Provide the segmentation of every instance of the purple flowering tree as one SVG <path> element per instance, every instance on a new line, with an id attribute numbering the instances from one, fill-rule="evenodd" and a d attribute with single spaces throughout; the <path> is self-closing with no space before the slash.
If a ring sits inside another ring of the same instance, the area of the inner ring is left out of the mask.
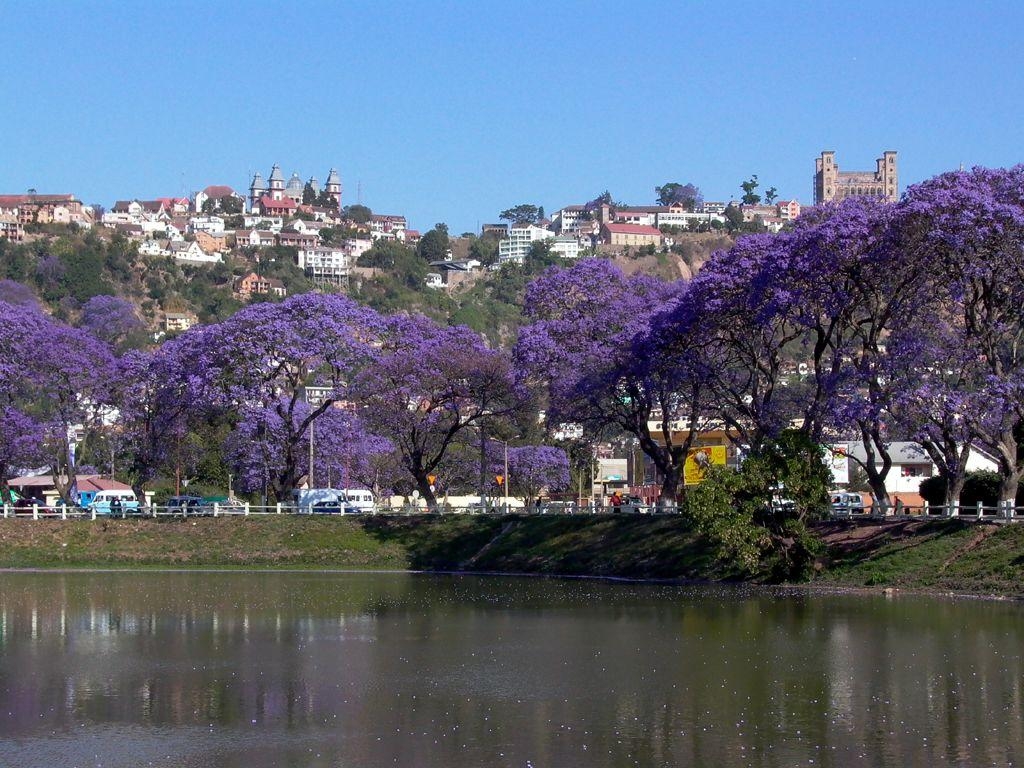
<path id="1" fill-rule="evenodd" d="M 402 464 L 430 509 L 436 508 L 436 496 L 428 478 L 442 466 L 450 450 L 486 419 L 498 417 L 515 411 L 520 406 L 520 396 L 514 384 L 507 358 L 499 352 L 487 348 L 482 338 L 467 327 L 441 327 L 423 316 L 398 315 L 386 319 L 374 364 L 364 368 L 353 384 L 356 398 L 363 407 L 361 415 L 373 433 L 388 439 L 401 457 Z"/>
<path id="2" fill-rule="evenodd" d="M 132 303 L 123 298 L 105 295 L 99 295 L 89 299 L 82 308 L 80 326 L 114 348 L 121 348 L 138 339 L 145 329 L 145 325 L 138 316 Z"/>
<path id="3" fill-rule="evenodd" d="M 191 405 L 187 385 L 185 364 L 179 354 L 179 345 L 172 340 L 152 352 L 129 351 L 116 362 L 116 373 L 111 386 L 112 398 L 118 414 L 116 427 L 124 463 L 124 469 L 139 500 L 144 500 L 144 485 L 154 479 L 159 471 L 168 464 L 172 454 L 186 436 Z"/>
<path id="4" fill-rule="evenodd" d="M 381 458 L 392 453 L 392 446 L 387 440 L 367 434 L 356 414 L 341 408 L 326 409 L 314 422 L 314 476 L 323 479 L 323 485 L 337 487 L 369 487 L 378 493 L 382 487 Z M 290 429 L 280 421 L 285 410 L 274 407 L 247 410 L 225 442 L 225 456 L 236 478 L 235 486 L 246 493 L 271 489 L 273 480 L 287 469 L 286 445 L 289 433 L 308 421 L 309 405 L 300 401 L 290 415 L 295 422 Z M 309 456 L 308 451 L 297 458 L 297 471 L 302 475 L 308 474 Z M 308 447 L 309 433 L 307 426 L 303 441 Z"/>
<path id="5" fill-rule="evenodd" d="M 979 414 L 984 412 L 986 405 L 978 394 L 977 370 L 968 347 L 957 330 L 949 326 L 936 312 L 925 322 L 914 323 L 897 330 L 888 341 L 886 359 L 887 377 L 904 383 L 898 389 L 888 409 L 902 429 L 925 449 L 945 482 L 945 505 L 952 505 L 958 501 L 964 486 L 970 453 L 978 438 Z"/>
<path id="6" fill-rule="evenodd" d="M 792 238 L 790 234 L 752 235 L 740 239 L 729 251 L 716 253 L 705 265 L 676 305 L 668 307 L 656 322 L 659 335 L 667 339 L 678 336 L 681 348 L 699 347 L 708 384 L 716 404 L 716 414 L 738 438 L 755 451 L 796 419 L 804 402 L 798 389 L 786 386 L 793 370 L 791 353 L 806 335 L 806 327 L 799 322 L 802 310 L 798 299 L 778 279 L 779 264 L 789 260 Z"/>
<path id="7" fill-rule="evenodd" d="M 527 380 L 546 391 L 548 423 L 580 422 L 590 436 L 624 432 L 636 437 L 642 450 L 655 464 L 663 477 L 662 497 L 675 500 L 686 455 L 707 417 L 708 392 L 699 349 L 683 334 L 661 335 L 651 327 L 656 311 L 679 300 L 687 291 L 683 283 L 668 283 L 644 276 L 628 277 L 607 260 L 586 259 L 567 269 L 552 268 L 528 286 L 525 311 L 529 324 L 522 328 L 514 350 L 517 364 Z M 691 427 L 685 431 L 673 428 L 679 420 Z"/>
<path id="8" fill-rule="evenodd" d="M 542 490 L 561 491 L 569 485 L 569 463 L 567 453 L 559 448 L 541 445 L 508 448 L 509 476 L 507 480 L 511 493 L 529 500 L 538 497 Z"/>
<path id="9" fill-rule="evenodd" d="M 21 283 L 8 279 L 0 280 L 0 302 L 15 306 L 38 307 L 38 299 L 29 287 Z"/>
<path id="10" fill-rule="evenodd" d="M 381 316 L 343 296 L 310 293 L 292 297 L 279 304 L 255 304 L 243 310 L 219 324 L 192 329 L 179 339 L 183 364 L 188 368 L 188 388 L 195 407 L 221 413 L 234 425 L 249 424 L 264 437 L 277 442 L 273 454 L 281 457 L 273 467 L 268 485 L 277 500 L 287 500 L 304 475 L 304 446 L 309 425 L 340 401 L 348 399 L 351 380 L 376 356 L 375 346 L 382 324 Z M 309 410 L 305 403 L 305 387 L 322 387 L 316 406 Z"/>
<path id="11" fill-rule="evenodd" d="M 10 405 L 0 406 L 0 468 L 0 504 L 13 502 L 13 497 L 8 482 L 15 469 L 39 466 L 47 461 L 39 423 L 32 417 Z"/>
<path id="12" fill-rule="evenodd" d="M 984 169 L 946 173 L 908 189 L 896 215 L 905 246 L 918 264 L 926 264 L 941 277 L 935 281 L 936 303 L 943 321 L 948 322 L 965 348 L 973 370 L 967 378 L 974 390 L 971 400 L 979 444 L 996 457 L 1002 479 L 999 497 L 1004 501 L 1013 501 L 1024 470 L 1024 393 L 1024 346 L 1021 334 L 1024 323 L 1024 165 L 1008 169 Z"/>
<path id="13" fill-rule="evenodd" d="M 9 409 L 10 425 L 19 445 L 34 454 L 37 446 L 41 446 L 51 470 L 56 487 L 64 500 L 70 502 L 76 476 L 71 434 L 75 429 L 95 427 L 109 402 L 109 387 L 115 360 L 106 345 L 86 332 L 68 327 L 45 316 L 37 308 L 0 303 L 0 404 Z"/>

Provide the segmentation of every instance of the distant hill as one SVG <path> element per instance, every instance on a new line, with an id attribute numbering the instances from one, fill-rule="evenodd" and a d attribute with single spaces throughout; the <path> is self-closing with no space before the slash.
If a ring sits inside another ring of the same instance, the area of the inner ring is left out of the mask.
<path id="1" fill-rule="evenodd" d="M 0 300 L 23 301 L 32 296 L 58 317 L 74 323 L 82 306 L 94 295 L 115 295 L 129 300 L 152 331 L 160 329 L 165 313 L 191 313 L 201 322 L 216 322 L 236 312 L 245 302 L 233 293 L 233 282 L 252 271 L 281 281 L 289 295 L 314 289 L 295 263 L 295 249 L 280 247 L 264 249 L 258 255 L 239 253 L 228 256 L 221 265 L 185 265 L 170 257 L 147 257 L 139 255 L 137 243 L 102 228 L 84 232 L 68 226 L 46 225 L 19 245 L 0 238 L 0 289 Z M 447 287 L 431 288 L 423 281 L 430 267 L 410 249 L 404 249 L 387 267 L 354 270 L 349 293 L 357 300 L 383 312 L 419 311 L 441 322 L 468 325 L 501 346 L 511 344 L 522 321 L 522 301 L 527 284 L 549 267 L 562 262 L 556 258 L 539 259 L 520 266 L 510 265 L 498 270 L 478 269 L 464 273 L 453 273 Z M 691 277 L 715 250 L 729 247 L 733 241 L 724 234 L 680 234 L 670 251 L 600 246 L 597 255 L 612 260 L 627 273 L 646 273 L 668 280 Z M 477 238 L 464 237 L 450 240 L 454 258 L 470 258 Z M 252 300 L 279 301 L 271 295 Z"/>

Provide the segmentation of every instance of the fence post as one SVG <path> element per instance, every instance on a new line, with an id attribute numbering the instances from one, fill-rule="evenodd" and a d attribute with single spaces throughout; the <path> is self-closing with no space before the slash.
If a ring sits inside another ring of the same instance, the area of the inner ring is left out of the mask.
<path id="1" fill-rule="evenodd" d="M 90 510 L 91 520 L 95 521 L 97 519 L 97 515 L 95 507 L 94 506 L 90 508 Z"/>
<path id="2" fill-rule="evenodd" d="M 279 514 L 278 515 L 282 514 L 282 507 L 281 502 L 277 502 L 276 505 L 276 514 Z"/>
<path id="3" fill-rule="evenodd" d="M 960 513 L 960 504 L 958 500 L 956 500 L 951 503 L 950 508 L 950 517 L 958 517 Z"/>
<path id="4" fill-rule="evenodd" d="M 219 502 L 214 502 L 213 505 L 213 517 L 216 517 L 215 518 L 219 516 Z"/>
<path id="5" fill-rule="evenodd" d="M 984 514 L 984 508 L 983 503 L 980 499 L 977 503 L 977 517 L 979 520 L 983 518 Z"/>
<path id="6" fill-rule="evenodd" d="M 33 520 L 38 520 L 39 518 L 39 514 L 38 505 L 37 503 L 33 503 L 33 508 L 32 506 L 33 514 Z"/>
<path id="7" fill-rule="evenodd" d="M 244 507 L 244 514 L 245 516 L 249 516 L 250 512 L 250 504 L 249 502 L 245 502 Z"/>
<path id="8" fill-rule="evenodd" d="M 62 503 L 61 508 L 61 519 L 63 520 L 67 520 L 67 505 Z"/>
<path id="9" fill-rule="evenodd" d="M 9 508 L 7 502 L 3 502 L 3 516 L 4 518 L 8 518 L 9 514 Z"/>

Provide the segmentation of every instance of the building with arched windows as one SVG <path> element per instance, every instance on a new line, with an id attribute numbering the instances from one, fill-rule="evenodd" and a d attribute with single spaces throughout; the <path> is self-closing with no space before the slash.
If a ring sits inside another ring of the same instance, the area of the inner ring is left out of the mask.
<path id="1" fill-rule="evenodd" d="M 888 150 L 876 161 L 876 171 L 840 171 L 835 159 L 835 151 L 823 151 L 815 163 L 815 204 L 830 201 L 838 201 L 846 198 L 863 196 L 881 198 L 894 203 L 898 198 L 897 152 Z"/>

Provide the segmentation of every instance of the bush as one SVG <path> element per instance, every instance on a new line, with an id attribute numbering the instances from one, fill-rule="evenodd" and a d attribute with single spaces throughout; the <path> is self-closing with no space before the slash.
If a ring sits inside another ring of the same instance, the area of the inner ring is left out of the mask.
<path id="1" fill-rule="evenodd" d="M 966 473 L 965 482 L 959 499 L 961 507 L 976 507 L 979 501 L 986 507 L 995 507 L 999 500 L 1001 480 L 998 473 L 990 470 L 979 470 Z M 941 506 L 945 500 L 945 480 L 940 476 L 935 476 L 921 481 L 919 493 L 929 504 Z M 1024 504 L 1024 486 L 1018 492 L 1016 502 L 1018 506 Z"/>
<path id="2" fill-rule="evenodd" d="M 831 476 L 823 460 L 822 449 L 800 433 L 787 431 L 746 460 L 740 469 L 711 468 L 702 483 L 688 493 L 685 510 L 697 529 L 715 545 L 720 557 L 740 573 L 750 576 L 759 574 L 773 582 L 809 577 L 815 560 L 823 547 L 806 526 L 806 520 L 817 518 L 829 508 L 828 492 Z M 784 494 L 793 504 L 773 504 L 775 493 Z"/>

